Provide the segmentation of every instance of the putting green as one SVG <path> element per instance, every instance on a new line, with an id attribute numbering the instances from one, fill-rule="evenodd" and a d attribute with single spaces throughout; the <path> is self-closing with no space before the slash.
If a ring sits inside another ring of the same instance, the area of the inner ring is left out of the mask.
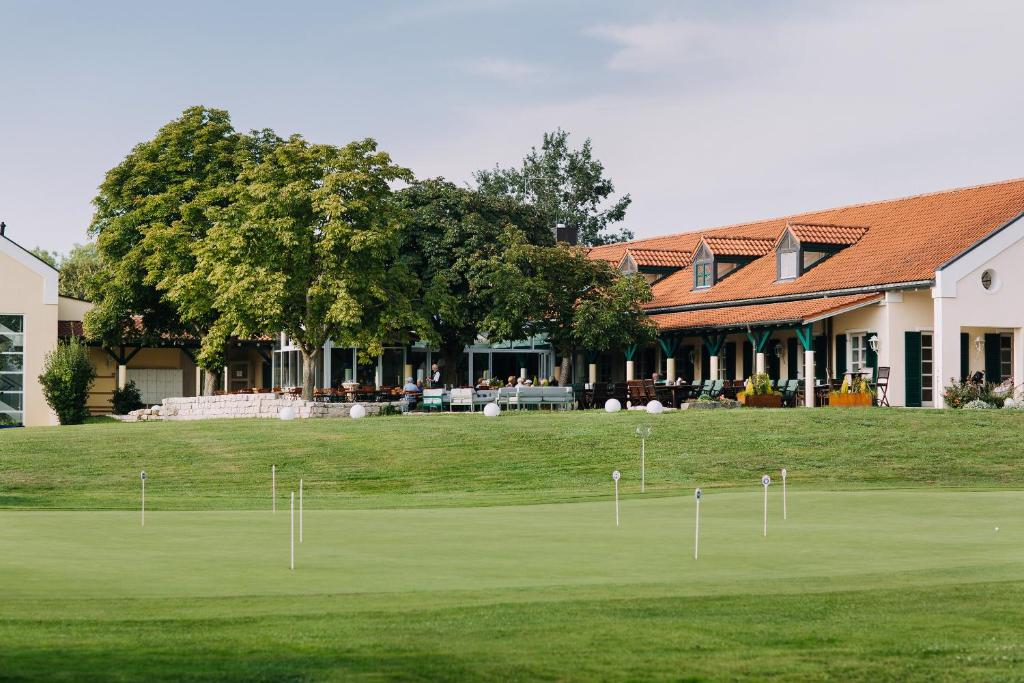
<path id="1" fill-rule="evenodd" d="M 7 601 L 0 614 L 18 602 L 59 597 L 73 613 L 75 599 L 160 598 L 368 594 L 378 609 L 395 603 L 394 593 L 432 594 L 432 602 L 461 604 L 467 591 L 504 601 L 512 593 L 557 599 L 575 590 L 619 587 L 628 594 L 714 595 L 876 588 L 1019 579 L 1024 568 L 1024 492 L 902 491 L 790 492 L 789 519 L 783 522 L 781 490 L 771 487 L 768 537 L 763 537 L 761 492 L 706 494 L 702 502 L 701 559 L 694 561 L 694 502 L 692 497 L 645 499 L 635 495 L 622 499 L 622 525 L 615 528 L 613 502 L 478 508 L 375 510 L 317 510 L 315 490 L 307 498 L 303 543 L 296 542 L 296 571 L 289 571 L 289 510 L 260 512 L 148 512 L 144 529 L 136 512 L 0 512 L 0 577 Z"/>

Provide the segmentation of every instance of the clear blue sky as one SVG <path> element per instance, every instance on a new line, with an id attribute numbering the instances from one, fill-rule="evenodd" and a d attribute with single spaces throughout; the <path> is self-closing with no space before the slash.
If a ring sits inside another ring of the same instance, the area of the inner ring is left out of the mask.
<path id="1" fill-rule="evenodd" d="M 336 144 L 369 135 L 420 176 L 442 175 L 463 183 L 476 168 L 515 163 L 547 131 L 561 125 L 580 141 L 589 135 L 618 188 L 635 198 L 626 222 L 641 237 L 810 209 L 1024 176 L 1024 148 L 1021 31 L 1024 3 L 1015 1 L 679 2 L 440 0 L 433 2 L 53 2 L 0 0 L 0 216 L 19 243 L 63 251 L 85 238 L 94 193 L 105 171 L 182 109 L 197 104 L 229 109 L 238 129 L 264 127 Z"/>

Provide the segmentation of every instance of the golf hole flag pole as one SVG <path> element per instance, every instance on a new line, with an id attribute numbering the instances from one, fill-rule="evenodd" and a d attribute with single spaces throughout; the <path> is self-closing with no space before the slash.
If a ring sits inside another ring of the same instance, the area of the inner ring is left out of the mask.
<path id="1" fill-rule="evenodd" d="M 618 483 L 621 476 L 620 471 L 616 470 L 611 474 L 614 482 L 615 506 L 615 512 L 616 526 L 619 527 L 620 523 L 619 496 L 619 488 Z"/>
<path id="2" fill-rule="evenodd" d="M 290 497 L 290 569 L 294 571 L 295 563 L 295 508 L 294 504 L 295 500 L 295 495 L 293 490 Z"/>
<path id="3" fill-rule="evenodd" d="M 698 487 L 695 492 L 696 508 L 695 536 L 694 559 L 698 559 L 700 528 L 700 505 L 702 494 L 701 489 Z"/>
<path id="4" fill-rule="evenodd" d="M 140 474 L 141 482 L 141 526 L 144 527 L 145 525 L 145 492 L 146 474 L 144 470 Z"/>
<path id="5" fill-rule="evenodd" d="M 641 439 L 641 493 L 645 492 L 645 440 L 651 435 L 652 429 L 650 425 L 638 425 L 635 429 L 635 434 Z"/>
<path id="6" fill-rule="evenodd" d="M 784 516 L 784 520 L 788 520 L 787 497 L 787 468 L 782 468 L 781 472 L 783 487 L 783 500 Z"/>
<path id="7" fill-rule="evenodd" d="M 769 475 L 765 474 L 762 478 L 761 482 L 764 489 L 764 506 L 763 529 L 763 535 L 767 536 L 768 505 L 768 488 L 771 483 L 771 479 Z"/>
<path id="8" fill-rule="evenodd" d="M 272 465 L 272 510 L 273 514 L 276 514 L 276 465 Z"/>

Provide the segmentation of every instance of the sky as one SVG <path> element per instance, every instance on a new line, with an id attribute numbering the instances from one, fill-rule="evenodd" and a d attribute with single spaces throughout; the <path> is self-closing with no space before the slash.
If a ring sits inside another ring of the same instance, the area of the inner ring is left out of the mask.
<path id="1" fill-rule="evenodd" d="M 1024 176 L 1024 53 L 1019 45 L 1024 6 L 1019 0 L 751 1 L 685 2 L 438 0 L 417 2 L 293 1 L 57 2 L 0 0 L 0 219 L 8 223 L 8 236 L 22 244 L 64 252 L 86 238 L 96 189 L 108 169 L 189 105 L 227 108 L 237 129 L 272 128 L 282 135 L 300 133 L 311 141 L 340 144 L 370 136 L 419 177 L 441 176 L 465 184 L 479 168 L 514 165 L 550 130 L 563 127 L 577 146 L 588 136 L 618 191 L 633 196 L 624 225 L 645 237 Z"/>

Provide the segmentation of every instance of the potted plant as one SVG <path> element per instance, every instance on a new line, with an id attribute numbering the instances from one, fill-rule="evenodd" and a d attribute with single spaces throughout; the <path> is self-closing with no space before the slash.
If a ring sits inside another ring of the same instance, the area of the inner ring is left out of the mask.
<path id="1" fill-rule="evenodd" d="M 772 390 L 770 376 L 765 373 L 759 373 L 748 379 L 743 391 L 738 394 L 737 399 L 744 405 L 749 407 L 778 408 L 782 407 L 782 393 Z"/>
<path id="2" fill-rule="evenodd" d="M 859 376 L 851 381 L 849 377 L 845 378 L 839 390 L 830 392 L 828 406 L 833 407 L 869 407 L 873 405 L 874 393 L 868 380 L 864 376 Z"/>

